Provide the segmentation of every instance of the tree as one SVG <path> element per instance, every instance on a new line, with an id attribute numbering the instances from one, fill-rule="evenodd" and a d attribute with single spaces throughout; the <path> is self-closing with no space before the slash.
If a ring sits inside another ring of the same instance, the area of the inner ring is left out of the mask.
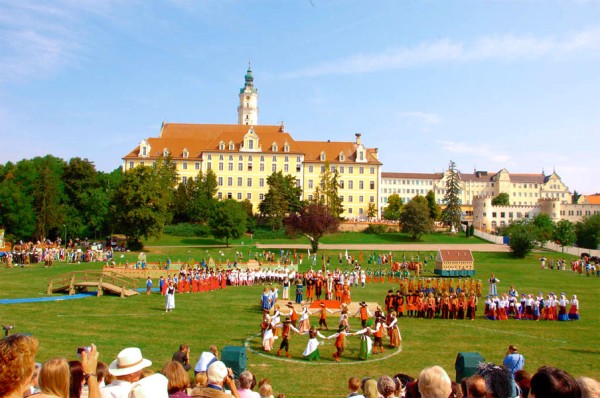
<path id="1" fill-rule="evenodd" d="M 509 238 L 509 246 L 514 257 L 523 258 L 533 250 L 534 246 L 534 239 L 532 231 L 535 228 L 532 223 L 522 220 L 518 220 L 509 225 L 506 230 L 506 234 Z"/>
<path id="2" fill-rule="evenodd" d="M 573 201 L 570 203 L 574 204 L 577 204 L 581 196 L 581 194 L 580 194 L 575 190 L 572 195 L 571 200 Z"/>
<path id="3" fill-rule="evenodd" d="M 263 200 L 259 205 L 259 211 L 268 224 L 274 230 L 279 229 L 283 227 L 284 219 L 287 214 L 298 211 L 301 207 L 300 197 L 302 193 L 301 188 L 296 186 L 295 176 L 289 175 L 284 176 L 282 171 L 274 172 L 267 178 L 269 189 Z"/>
<path id="4" fill-rule="evenodd" d="M 317 202 L 326 205 L 330 209 L 332 214 L 336 217 L 340 217 L 343 212 L 342 198 L 338 195 L 339 179 L 339 173 L 337 168 L 331 169 L 330 163 L 326 163 L 320 177 L 320 184 L 316 187 L 314 197 Z"/>
<path id="5" fill-rule="evenodd" d="M 575 243 L 576 239 L 575 227 L 573 223 L 568 220 L 564 219 L 557 222 L 554 229 L 553 236 L 553 240 L 558 244 L 562 246 L 563 253 L 565 246 L 570 246 Z"/>
<path id="6" fill-rule="evenodd" d="M 492 199 L 492 205 L 495 206 L 509 206 L 510 204 L 510 198 L 509 194 L 505 192 L 502 192 Z"/>
<path id="7" fill-rule="evenodd" d="M 292 213 L 285 219 L 286 231 L 292 236 L 302 234 L 309 239 L 313 252 L 317 252 L 320 239 L 327 234 L 337 232 L 340 223 L 339 218 L 333 215 L 329 207 L 319 203 L 308 203 L 297 212 Z"/>
<path id="8" fill-rule="evenodd" d="M 191 199 L 187 209 L 189 215 L 189 219 L 196 222 L 207 223 L 211 217 L 218 201 L 215 196 L 218 190 L 218 184 L 216 175 L 212 169 L 209 169 L 204 175 L 200 171 L 189 193 Z"/>
<path id="9" fill-rule="evenodd" d="M 229 246 L 229 239 L 236 239 L 242 236 L 246 230 L 246 212 L 242 204 L 232 199 L 227 199 L 217 203 L 214 213 L 209 222 L 209 223 L 213 236 L 218 239 L 224 239 L 228 248 Z"/>
<path id="10" fill-rule="evenodd" d="M 576 244 L 580 247 L 590 249 L 597 249 L 600 244 L 600 214 L 593 215 L 584 217 L 581 222 L 577 223 L 575 227 L 576 233 Z M 0 204 L 2 201 L 0 198 Z"/>
<path id="11" fill-rule="evenodd" d="M 143 247 L 141 240 L 143 238 L 147 239 L 152 236 L 159 236 L 165 224 L 171 220 L 172 215 L 169 211 L 173 200 L 176 177 L 176 172 L 170 160 L 159 158 L 152 167 L 140 166 L 126 171 L 120 184 L 113 194 L 111 208 L 115 218 L 117 230 L 127 236 L 127 242 L 130 250 L 137 250 Z"/>
<path id="12" fill-rule="evenodd" d="M 64 218 L 64 208 L 63 204 L 64 194 L 64 186 L 61 179 L 65 165 L 63 160 L 49 155 L 42 158 L 34 158 L 33 161 L 37 176 L 36 182 L 32 187 L 33 202 L 36 215 L 36 234 L 39 239 L 48 238 L 51 231 L 56 232 L 61 229 Z"/>
<path id="13" fill-rule="evenodd" d="M 433 223 L 429 215 L 429 209 L 427 200 L 423 196 L 417 195 L 403 207 L 400 217 L 402 232 L 407 233 L 415 240 L 418 240 L 423 234 L 431 232 L 433 228 Z"/>
<path id="14" fill-rule="evenodd" d="M 444 198 L 445 207 L 442 211 L 441 216 L 442 221 L 448 226 L 453 227 L 457 230 L 460 228 L 460 224 L 462 213 L 461 205 L 459 196 L 460 190 L 460 178 L 454 162 L 450 161 L 448 173 L 449 172 L 446 182 L 446 192 Z"/>
<path id="15" fill-rule="evenodd" d="M 400 219 L 400 216 L 403 205 L 403 202 L 401 198 L 398 194 L 393 194 L 388 197 L 387 203 L 387 207 L 384 208 L 383 213 L 383 218 L 387 220 L 396 221 Z"/>
<path id="16" fill-rule="evenodd" d="M 377 215 L 377 208 L 375 204 L 376 203 L 371 202 L 368 204 L 367 213 L 366 211 L 367 216 L 370 220 L 376 217 Z"/>
<path id="17" fill-rule="evenodd" d="M 554 229 L 554 223 L 551 219 L 548 214 L 541 213 L 532 218 L 532 229 L 531 229 L 534 239 L 539 242 L 542 247 L 544 246 L 547 241 L 551 240 L 553 235 Z"/>
<path id="18" fill-rule="evenodd" d="M 17 168 L 12 163 L 7 163 L 4 167 L 0 166 L 0 226 L 6 227 L 6 240 L 12 240 L 25 239 L 34 235 L 36 222 L 32 197 L 26 193 L 16 179 Z"/>
<path id="19" fill-rule="evenodd" d="M 185 183 L 183 182 L 179 183 L 174 193 L 174 200 L 172 205 L 173 219 L 173 223 L 187 222 L 191 221 L 191 215 L 195 196 L 197 195 L 197 185 L 193 178 L 188 178 Z"/>
<path id="20" fill-rule="evenodd" d="M 441 208 L 436 202 L 435 194 L 433 190 L 429 190 L 425 197 L 427 199 L 429 211 L 429 214 L 432 221 L 438 220 L 440 217 L 441 212 Z"/>

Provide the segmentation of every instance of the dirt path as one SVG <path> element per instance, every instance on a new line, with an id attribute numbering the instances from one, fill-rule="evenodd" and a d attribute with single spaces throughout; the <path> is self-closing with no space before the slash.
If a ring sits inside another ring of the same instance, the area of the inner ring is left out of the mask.
<path id="1" fill-rule="evenodd" d="M 355 250 L 396 251 L 434 251 L 450 249 L 461 250 L 469 249 L 474 252 L 509 252 L 510 248 L 506 245 L 499 245 L 491 244 L 319 244 L 319 250 Z M 279 249 L 283 248 L 300 249 L 306 250 L 310 248 L 310 244 L 263 244 L 257 243 L 256 247 L 262 249 Z"/>

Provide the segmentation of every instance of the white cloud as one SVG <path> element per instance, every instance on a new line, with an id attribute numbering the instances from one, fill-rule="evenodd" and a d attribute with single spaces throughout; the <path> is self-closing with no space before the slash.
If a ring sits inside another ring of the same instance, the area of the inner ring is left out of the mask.
<path id="1" fill-rule="evenodd" d="M 283 75 L 289 78 L 318 76 L 323 75 L 366 73 L 401 69 L 442 62 L 469 62 L 489 60 L 511 60 L 524 58 L 535 59 L 547 57 L 562 58 L 578 51 L 595 51 L 600 50 L 600 27 L 595 27 L 560 38 L 553 37 L 516 36 L 512 35 L 483 37 L 469 42 L 463 42 L 452 40 L 448 38 L 430 42 L 424 42 L 412 47 L 398 47 L 378 53 L 358 54 L 299 70 Z"/>
<path id="2" fill-rule="evenodd" d="M 399 112 L 398 115 L 401 118 L 411 120 L 415 120 L 423 124 L 427 127 L 439 124 L 441 120 L 440 116 L 434 113 L 415 111 L 407 111 L 405 112 Z"/>
<path id="3" fill-rule="evenodd" d="M 471 155 L 475 157 L 482 158 L 500 163 L 505 164 L 510 160 L 510 156 L 492 148 L 485 144 L 477 145 L 462 142 L 444 141 L 440 141 L 439 143 L 444 151 L 457 154 L 464 154 Z"/>

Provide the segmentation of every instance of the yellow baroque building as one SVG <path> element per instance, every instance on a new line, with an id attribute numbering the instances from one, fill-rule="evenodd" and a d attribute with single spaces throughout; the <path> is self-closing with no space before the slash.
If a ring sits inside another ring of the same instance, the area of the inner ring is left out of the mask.
<path id="1" fill-rule="evenodd" d="M 274 172 L 282 171 L 284 175 L 293 175 L 297 185 L 302 188 L 304 200 L 311 199 L 326 167 L 339 172 L 339 184 L 338 193 L 342 199 L 344 210 L 342 216 L 351 219 L 366 219 L 369 203 L 378 208 L 382 164 L 378 159 L 378 149 L 366 147 L 361 141 L 361 134 L 355 134 L 354 141 L 341 142 L 321 141 L 297 141 L 285 130 L 284 125 L 258 125 L 258 92 L 253 84 L 252 72 L 249 67 L 245 79 L 245 86 L 239 91 L 238 124 L 197 124 L 163 123 L 158 137 L 143 139 L 137 147 L 123 157 L 123 170 L 152 165 L 161 156 L 170 156 L 175 164 L 181 184 L 211 170 L 217 175 L 218 189 L 217 196 L 221 199 L 228 198 L 240 201 L 247 199 L 252 203 L 255 213 L 268 190 L 267 178 Z"/>

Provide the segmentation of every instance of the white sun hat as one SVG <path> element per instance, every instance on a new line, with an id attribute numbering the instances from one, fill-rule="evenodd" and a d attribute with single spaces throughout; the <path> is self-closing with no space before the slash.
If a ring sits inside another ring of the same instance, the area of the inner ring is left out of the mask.
<path id="1" fill-rule="evenodd" d="M 142 357 L 142 354 L 140 349 L 136 347 L 124 348 L 118 355 L 116 359 L 109 366 L 109 373 L 115 376 L 121 376 L 130 374 L 152 365 L 152 362 Z"/>
<path id="2" fill-rule="evenodd" d="M 129 397 L 132 398 L 169 398 L 168 389 L 168 379 L 163 375 L 159 373 L 155 373 L 155 374 L 148 376 L 133 384 Z"/>

